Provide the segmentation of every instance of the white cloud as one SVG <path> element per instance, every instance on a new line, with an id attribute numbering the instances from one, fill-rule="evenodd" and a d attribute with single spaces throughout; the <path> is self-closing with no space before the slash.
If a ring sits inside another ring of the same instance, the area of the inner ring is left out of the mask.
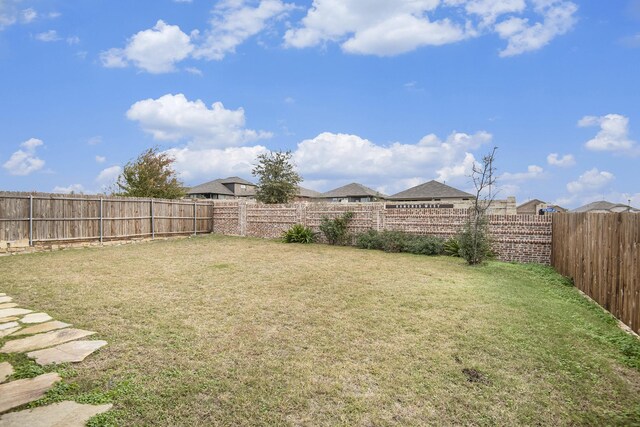
<path id="1" fill-rule="evenodd" d="M 436 178 L 443 180 L 448 180 L 469 175 L 471 166 L 475 159 L 469 151 L 476 149 L 492 140 L 492 136 L 484 131 L 472 135 L 454 132 L 444 141 L 432 134 L 425 136 L 416 144 L 408 144 L 394 143 L 387 146 L 379 145 L 355 135 L 324 132 L 314 138 L 300 142 L 295 150 L 293 158 L 303 176 L 312 180 L 323 179 L 360 180 L 369 185 L 383 187 L 388 192 L 401 190 L 402 180 L 411 179 L 415 182 Z"/>
<path id="2" fill-rule="evenodd" d="M 211 180 L 217 178 L 236 175 L 246 177 L 250 176 L 258 155 L 269 151 L 266 147 L 258 145 L 251 147 L 229 147 L 224 149 L 212 148 L 196 148 L 188 146 L 181 148 L 172 148 L 165 152 L 175 159 L 174 167 L 184 181 L 203 180 Z"/>
<path id="3" fill-rule="evenodd" d="M 216 5 L 213 10 L 213 17 L 210 23 L 210 29 L 206 32 L 204 42 L 194 51 L 194 57 L 212 60 L 222 60 L 227 54 L 235 52 L 236 47 L 251 37 L 263 31 L 268 25 L 270 21 L 279 18 L 294 8 L 293 4 L 284 3 L 280 0 L 261 0 L 256 7 L 249 6 L 247 1 L 241 0 L 223 0 Z"/>
<path id="4" fill-rule="evenodd" d="M 578 179 L 567 184 L 567 189 L 570 193 L 577 194 L 583 194 L 599 190 L 611 183 L 616 178 L 612 173 L 605 171 L 599 171 L 596 167 L 580 175 Z"/>
<path id="5" fill-rule="evenodd" d="M 80 38 L 77 36 L 69 36 L 71 37 L 67 37 L 66 40 L 67 44 L 71 45 L 75 45 L 80 43 Z"/>
<path id="6" fill-rule="evenodd" d="M 506 172 L 502 174 L 499 178 L 500 180 L 509 181 L 525 181 L 540 178 L 544 176 L 544 170 L 542 167 L 535 165 L 529 165 L 526 172 L 520 172 L 514 173 Z"/>
<path id="7" fill-rule="evenodd" d="M 104 169 L 100 172 L 96 178 L 96 182 L 100 185 L 103 191 L 108 189 L 114 185 L 119 177 L 123 170 L 120 166 L 116 165 Z"/>
<path id="8" fill-rule="evenodd" d="M 437 46 L 456 42 L 489 33 L 496 33 L 509 43 L 501 52 L 501 56 L 510 56 L 539 49 L 548 44 L 552 39 L 569 31 L 574 26 L 577 7 L 574 3 L 564 0 L 532 0 L 529 9 L 525 0 L 424 0 L 386 0 L 373 2 L 369 0 L 315 0 L 299 25 L 287 31 L 284 38 L 285 46 L 299 48 L 321 45 L 328 42 L 339 43 L 344 51 L 350 53 L 390 56 L 412 51 L 423 46 Z M 542 21 L 531 23 L 536 17 L 542 17 Z"/>
<path id="9" fill-rule="evenodd" d="M 103 66 L 110 68 L 121 68 L 131 64 L 152 74 L 165 73 L 175 71 L 175 64 L 187 58 L 194 49 L 190 36 L 181 31 L 180 26 L 169 25 L 159 19 L 153 28 L 139 32 L 130 38 L 125 48 L 114 48 L 101 52 L 100 56 Z"/>
<path id="10" fill-rule="evenodd" d="M 465 38 L 464 26 L 452 22 L 448 19 L 431 21 L 426 14 L 436 9 L 440 0 L 419 0 L 408 2 L 401 0 L 392 0 L 372 2 L 365 0 L 315 0 L 302 21 L 302 25 L 287 31 L 284 38 L 286 46 L 300 48 L 315 46 L 325 42 L 339 42 L 343 50 L 350 53 L 369 54 L 384 56 L 394 55 L 410 51 L 422 46 L 448 44 Z"/>
<path id="11" fill-rule="evenodd" d="M 201 76 L 203 76 L 203 72 L 199 69 L 195 67 L 186 67 L 185 70 L 186 71 L 191 74 Z"/>
<path id="12" fill-rule="evenodd" d="M 497 24 L 495 28 L 500 37 L 507 40 L 508 46 L 500 52 L 500 56 L 505 57 L 517 55 L 542 48 L 555 38 L 566 33 L 573 28 L 576 21 L 575 15 L 578 9 L 576 5 L 570 1 L 552 0 L 532 0 L 535 5 L 534 10 L 543 16 L 543 21 L 530 24 L 528 19 L 524 19 L 517 17 L 511 17 Z"/>
<path id="13" fill-rule="evenodd" d="M 95 161 L 98 163 L 104 163 L 106 161 L 106 157 L 104 156 L 96 155 L 95 157 Z"/>
<path id="14" fill-rule="evenodd" d="M 549 165 L 561 167 L 569 167 L 575 165 L 575 159 L 573 155 L 569 154 L 561 156 L 557 153 L 552 153 L 547 156 L 547 161 Z"/>
<path id="15" fill-rule="evenodd" d="M 629 138 L 629 119 L 623 115 L 615 114 L 606 114 L 608 115 L 598 117 L 594 116 L 585 116 L 578 122 L 578 126 L 582 127 L 599 126 L 600 130 L 596 136 L 585 144 L 586 148 L 593 151 L 629 152 L 627 153 L 637 154 L 636 146 L 636 142 Z"/>
<path id="16" fill-rule="evenodd" d="M 204 148 L 218 148 L 239 145 L 271 137 L 271 132 L 257 131 L 245 128 L 245 115 L 243 109 L 227 110 L 221 102 L 214 102 L 210 109 L 202 100 L 190 101 L 182 94 L 168 94 L 156 99 L 148 99 L 136 102 L 127 112 L 127 116 L 130 120 L 137 121 L 145 132 L 151 133 L 154 139 L 164 141 L 174 141 L 190 139 L 192 148 L 196 146 Z"/>
<path id="17" fill-rule="evenodd" d="M 20 14 L 21 16 L 21 21 L 25 23 L 29 23 L 35 20 L 36 19 L 38 15 L 37 11 L 32 8 L 29 8 L 22 10 Z"/>
<path id="18" fill-rule="evenodd" d="M 62 194 L 81 194 L 85 191 L 83 185 L 79 184 L 72 184 L 66 187 L 62 186 L 56 186 L 52 191 L 53 193 Z"/>
<path id="19" fill-rule="evenodd" d="M 31 138 L 20 145 L 22 148 L 12 154 L 10 158 L 3 165 L 3 167 L 9 174 L 19 176 L 25 176 L 41 169 L 46 162 L 36 156 L 36 152 L 37 148 L 43 145 L 43 141 L 35 138 Z"/>
<path id="20" fill-rule="evenodd" d="M 61 40 L 61 39 L 56 30 L 48 30 L 48 31 L 36 34 L 34 37 L 37 40 L 44 42 L 53 42 Z"/>
<path id="21" fill-rule="evenodd" d="M 100 136 L 94 136 L 90 138 L 89 139 L 87 142 L 89 145 L 97 145 L 101 143 L 102 143 L 102 137 Z"/>

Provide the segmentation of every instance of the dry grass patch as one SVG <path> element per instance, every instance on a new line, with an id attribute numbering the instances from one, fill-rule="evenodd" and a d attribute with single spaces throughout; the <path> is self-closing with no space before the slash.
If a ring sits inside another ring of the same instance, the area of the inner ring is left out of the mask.
<path id="1" fill-rule="evenodd" d="M 615 326 L 615 322 L 569 287 L 549 268 L 498 263 L 470 269 L 458 259 L 395 254 L 319 245 L 290 245 L 264 240 L 210 236 L 191 239 L 0 258 L 1 290 L 23 305 L 47 312 L 55 318 L 95 332 L 110 344 L 78 366 L 64 369 L 65 383 L 49 395 L 49 401 L 69 397 L 88 402 L 113 401 L 116 410 L 95 419 L 92 425 L 453 425 L 563 425 L 626 424 L 640 420 L 640 350 Z M 19 360 L 25 375 L 29 375 L 29 361 Z"/>

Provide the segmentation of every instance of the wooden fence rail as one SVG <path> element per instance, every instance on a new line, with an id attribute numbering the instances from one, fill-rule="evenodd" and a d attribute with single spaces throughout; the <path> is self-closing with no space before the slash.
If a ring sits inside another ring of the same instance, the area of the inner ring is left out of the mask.
<path id="1" fill-rule="evenodd" d="M 186 235 L 213 232 L 213 206 L 212 202 L 159 199 L 82 196 L 66 196 L 46 194 L 0 193 L 0 241 L 29 241 L 29 244 L 51 242 L 90 241 L 99 241 L 175 235 Z"/>
<path id="2" fill-rule="evenodd" d="M 573 279 L 576 286 L 636 332 L 640 333 L 640 214 L 632 213 L 565 213 L 553 215 L 552 228 L 552 265 L 560 273 Z"/>

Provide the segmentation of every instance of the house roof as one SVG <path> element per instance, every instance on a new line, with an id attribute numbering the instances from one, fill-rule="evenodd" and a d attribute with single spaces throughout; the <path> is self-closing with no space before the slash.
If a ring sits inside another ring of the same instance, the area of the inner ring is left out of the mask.
<path id="1" fill-rule="evenodd" d="M 255 184 L 238 177 L 227 177 L 229 178 L 218 179 L 198 185 L 189 189 L 186 194 L 213 194 L 234 195 L 233 191 L 226 187 L 224 184 L 242 184 L 252 186 L 251 190 L 248 188 L 245 194 L 252 194 L 252 190 Z"/>
<path id="2" fill-rule="evenodd" d="M 301 186 L 298 186 L 298 196 L 302 197 L 311 198 L 318 198 L 322 197 L 322 193 L 309 189 L 305 188 Z"/>
<path id="3" fill-rule="evenodd" d="M 358 183 L 352 183 L 326 192 L 321 195 L 324 198 L 356 197 L 386 197 L 386 196 L 370 188 Z"/>
<path id="4" fill-rule="evenodd" d="M 517 210 L 528 209 L 535 209 L 536 206 L 540 204 L 545 204 L 547 203 L 538 199 L 532 199 L 518 206 L 517 205 Z"/>
<path id="5" fill-rule="evenodd" d="M 627 211 L 635 212 L 640 211 L 637 209 L 624 204 L 614 203 L 606 201 L 597 201 L 585 205 L 575 209 L 571 212 L 577 212 L 604 211 L 609 211 L 614 212 L 616 208 L 620 208 L 618 211 Z"/>
<path id="6" fill-rule="evenodd" d="M 475 196 L 434 180 L 432 180 L 393 195 L 388 198 L 391 200 L 418 200 L 438 198 L 442 199 L 451 198 L 475 198 Z"/>
<path id="7" fill-rule="evenodd" d="M 255 186 L 255 184 L 239 177 L 235 176 L 234 177 L 230 177 L 222 179 L 216 180 L 223 184 L 227 184 L 234 183 L 248 185 Z"/>

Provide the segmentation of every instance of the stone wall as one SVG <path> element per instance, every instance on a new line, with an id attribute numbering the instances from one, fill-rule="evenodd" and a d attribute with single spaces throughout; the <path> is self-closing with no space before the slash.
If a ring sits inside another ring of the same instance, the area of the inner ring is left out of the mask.
<path id="1" fill-rule="evenodd" d="M 294 224 L 299 223 L 318 231 L 321 219 L 325 216 L 332 218 L 339 216 L 348 211 L 354 212 L 354 217 L 349 227 L 351 233 L 357 233 L 372 229 L 379 231 L 386 230 L 398 230 L 414 234 L 431 235 L 447 238 L 456 234 L 464 223 L 467 216 L 467 209 L 386 208 L 384 203 L 352 203 L 348 204 L 299 202 L 285 205 L 264 205 L 249 201 L 215 201 L 213 212 L 213 232 L 221 234 L 271 238 L 279 237 Z M 494 248 L 500 260 L 549 264 L 551 253 L 551 217 L 532 215 L 491 215 L 489 219 Z"/>

